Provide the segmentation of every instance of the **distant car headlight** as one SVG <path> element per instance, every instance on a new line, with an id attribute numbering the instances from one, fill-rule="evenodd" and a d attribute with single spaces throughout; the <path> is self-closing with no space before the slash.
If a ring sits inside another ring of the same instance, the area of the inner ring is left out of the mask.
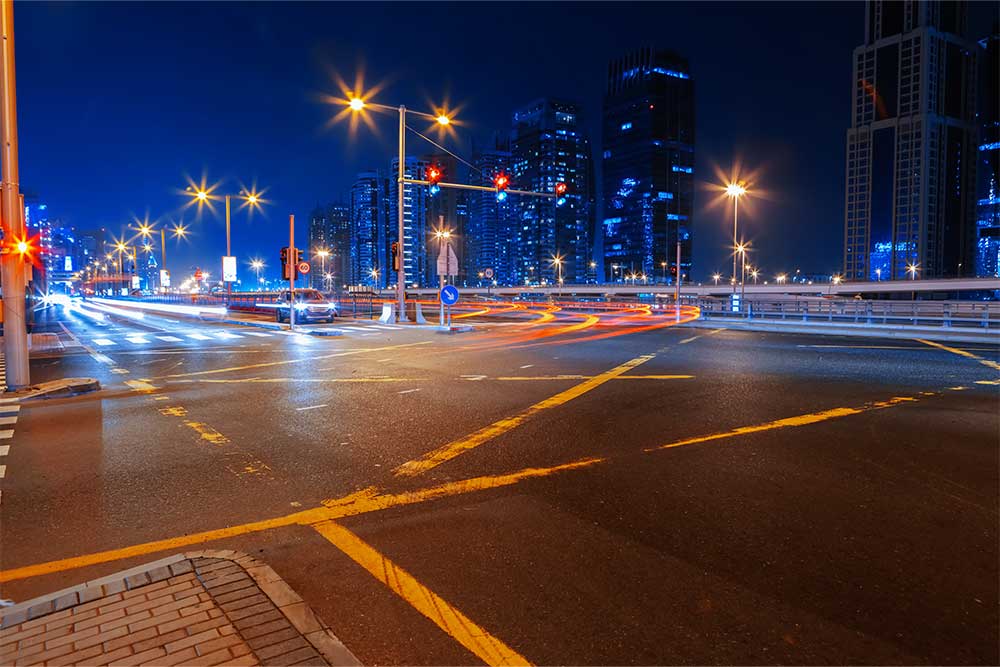
<path id="1" fill-rule="evenodd" d="M 294 306 L 295 310 L 300 311 L 304 311 L 307 307 L 307 305 L 303 303 L 296 303 Z"/>

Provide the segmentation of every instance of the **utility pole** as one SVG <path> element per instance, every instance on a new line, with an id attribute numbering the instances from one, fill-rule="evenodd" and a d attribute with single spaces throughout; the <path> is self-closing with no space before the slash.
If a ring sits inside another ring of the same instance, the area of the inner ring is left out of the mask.
<path id="1" fill-rule="evenodd" d="M 13 0 L 0 0 L 0 29 L 3 33 L 0 48 L 0 84 L 2 99 L 0 103 L 0 133 L 2 137 L 2 170 L 0 188 L 0 207 L 2 211 L 2 224 L 5 244 L 27 240 L 23 205 L 20 209 L 16 91 Z M 8 252 L 0 257 L 0 279 L 2 283 L 5 363 L 6 367 L 6 383 L 8 390 L 30 386 L 25 294 L 26 278 L 24 260 L 21 254 Z"/>
<path id="2" fill-rule="evenodd" d="M 405 312 L 405 270 L 404 261 L 405 257 L 404 226 L 404 188 L 406 184 L 405 171 L 405 155 L 406 107 L 402 105 L 399 107 L 398 166 L 397 188 L 398 256 L 397 287 L 397 322 L 408 322 Z"/>

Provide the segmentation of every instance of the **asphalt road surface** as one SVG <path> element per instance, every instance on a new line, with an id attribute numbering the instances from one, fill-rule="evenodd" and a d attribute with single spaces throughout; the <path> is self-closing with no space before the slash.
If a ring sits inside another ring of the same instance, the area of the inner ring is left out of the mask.
<path id="1" fill-rule="evenodd" d="M 362 662 L 375 664 L 843 664 L 998 664 L 1000 350 L 985 346 L 693 329 L 643 309 L 587 316 L 541 306 L 478 308 L 459 313 L 473 332 L 449 335 L 427 328 L 338 321 L 342 336 L 320 337 L 177 316 L 89 307 L 40 312 L 40 327 L 58 332 L 63 348 L 32 356 L 32 380 L 88 375 L 102 380 L 100 393 L 22 404 L 3 460 L 1 597 L 22 600 L 175 553 L 200 548 L 233 548 L 265 560 L 304 596 Z"/>

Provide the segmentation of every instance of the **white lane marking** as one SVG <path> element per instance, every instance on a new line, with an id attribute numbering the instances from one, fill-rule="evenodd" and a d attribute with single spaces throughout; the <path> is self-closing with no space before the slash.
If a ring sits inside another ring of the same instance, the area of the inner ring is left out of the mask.
<path id="1" fill-rule="evenodd" d="M 414 389 L 410 389 L 397 392 L 399 393 L 397 394 L 406 394 L 420 391 L 419 387 Z"/>
<path id="2" fill-rule="evenodd" d="M 5 477 L 6 469 L 6 465 L 0 465 L 0 479 L 1 479 Z"/>
<path id="3" fill-rule="evenodd" d="M 369 325 L 373 328 L 385 330 L 400 330 L 403 328 L 398 326 L 378 325 Z"/>
<path id="4" fill-rule="evenodd" d="M 366 327 L 350 326 L 345 326 L 341 328 L 345 329 L 344 330 L 365 332 L 367 329 Z"/>
<path id="5" fill-rule="evenodd" d="M 116 344 L 109 339 L 105 338 L 94 339 L 93 342 L 101 346 L 111 346 Z"/>
<path id="6" fill-rule="evenodd" d="M 534 366 L 533 364 L 529 364 L 525 365 L 523 365 L 519 368 L 523 369 L 527 369 L 530 368 Z"/>
<path id="7" fill-rule="evenodd" d="M 136 335 L 132 335 L 130 336 L 126 336 L 125 339 L 133 343 L 138 344 L 147 344 L 151 341 L 142 336 Z"/>
<path id="8" fill-rule="evenodd" d="M 117 374 L 130 374 L 130 373 L 127 369 L 119 368 L 114 368 L 110 369 L 111 372 Z"/>
<path id="9" fill-rule="evenodd" d="M 8 414 L 20 411 L 21 406 L 18 403 L 13 405 L 6 405 L 0 406 L 0 414 Z"/>
<path id="10" fill-rule="evenodd" d="M 4 446 L 0 446 L 0 456 L 4 456 L 8 455 L 10 447 L 9 445 L 2 445 Z"/>
<path id="11" fill-rule="evenodd" d="M 328 404 L 318 404 L 320 405 L 315 405 L 311 406 L 296 408 L 297 411 L 303 411 L 327 407 Z"/>
<path id="12" fill-rule="evenodd" d="M 190 338 L 198 340 L 210 340 L 210 337 L 199 333 L 190 333 L 188 334 L 187 334 Z"/>
<path id="13" fill-rule="evenodd" d="M 111 358 L 103 354 L 97 353 L 90 356 L 100 363 L 112 364 L 115 362 Z"/>
<path id="14" fill-rule="evenodd" d="M 15 397 L 8 397 L 4 398 L 0 398 L 0 404 L 4 404 L 15 403 L 19 402 L 19 398 Z"/>
<path id="15" fill-rule="evenodd" d="M 679 341 L 679 344 L 684 344 L 689 343 L 699 338 L 699 336 L 694 336 L 689 338 Z"/>
<path id="16" fill-rule="evenodd" d="M 11 428 L 6 430 L 0 430 L 0 440 L 4 439 L 8 439 L 12 438 L 14 432 Z"/>
<path id="17" fill-rule="evenodd" d="M 214 335 L 218 338 L 225 339 L 234 339 L 241 338 L 241 336 L 233 334 L 232 333 L 223 331 L 224 332 L 219 332 Z"/>
<path id="18" fill-rule="evenodd" d="M 382 363 L 387 362 L 392 360 L 392 358 L 383 358 L 385 359 L 376 360 L 376 363 Z"/>
<path id="19" fill-rule="evenodd" d="M 269 333 L 251 331 L 242 332 L 246 335 L 254 336 L 259 337 L 269 337 L 273 335 Z"/>
<path id="20" fill-rule="evenodd" d="M 0 425 L 8 425 L 15 424 L 18 418 L 17 416 L 5 416 L 0 418 Z"/>
<path id="21" fill-rule="evenodd" d="M 715 329 L 709 332 L 709 335 L 716 334 L 721 332 L 725 330 L 724 328 L 717 328 L 719 329 Z"/>
<path id="22" fill-rule="evenodd" d="M 155 337 L 162 341 L 169 342 L 179 342 L 182 340 L 179 338 L 174 336 L 164 335 L 159 335 Z"/>
<path id="23" fill-rule="evenodd" d="M 484 379 L 488 376 L 484 375 L 462 375 L 461 378 L 470 381 L 479 381 Z"/>

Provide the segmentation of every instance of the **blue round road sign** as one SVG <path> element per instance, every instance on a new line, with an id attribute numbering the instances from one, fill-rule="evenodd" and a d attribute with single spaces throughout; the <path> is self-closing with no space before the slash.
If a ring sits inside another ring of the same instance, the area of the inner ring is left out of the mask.
<path id="1" fill-rule="evenodd" d="M 440 301 L 446 305 L 454 305 L 459 299 L 459 291 L 454 285 L 445 285 L 440 292 Z"/>

